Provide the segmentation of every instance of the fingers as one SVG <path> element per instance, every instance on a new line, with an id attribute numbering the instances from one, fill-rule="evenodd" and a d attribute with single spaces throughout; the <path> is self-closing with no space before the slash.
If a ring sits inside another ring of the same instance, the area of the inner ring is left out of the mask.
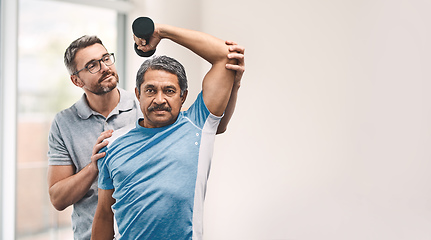
<path id="1" fill-rule="evenodd" d="M 227 57 L 232 60 L 233 59 L 237 60 L 237 64 L 226 64 L 226 69 L 232 70 L 236 72 L 234 80 L 234 84 L 238 86 L 239 88 L 243 74 L 245 71 L 245 62 L 244 57 L 245 47 L 238 45 L 236 42 L 228 40 L 224 42 L 226 43 L 225 44 L 229 46 L 229 53 Z"/>
<path id="2" fill-rule="evenodd" d="M 96 143 L 93 148 L 91 159 L 92 162 L 96 161 L 105 156 L 105 152 L 101 153 L 98 152 L 109 144 L 109 142 L 104 140 L 107 138 L 108 138 L 112 136 L 113 130 L 108 130 L 103 132 L 102 132 L 98 138 L 97 137 Z"/>
<path id="3" fill-rule="evenodd" d="M 238 53 L 229 53 L 228 56 L 229 59 L 235 59 L 237 60 L 237 64 L 226 64 L 226 68 L 232 70 L 234 70 L 238 72 L 242 73 L 245 71 L 245 67 L 244 54 Z"/>
<path id="4" fill-rule="evenodd" d="M 142 52 L 147 52 L 152 50 L 155 48 L 151 45 L 149 44 L 147 45 L 138 45 L 137 49 L 138 47 L 138 49 L 144 51 Z"/>
<path id="5" fill-rule="evenodd" d="M 134 35 L 133 36 L 133 37 L 138 49 L 143 51 L 146 52 L 152 50 L 153 46 L 149 43 L 147 45 L 147 41 L 145 39 L 139 38 Z"/>
<path id="6" fill-rule="evenodd" d="M 245 72 L 245 67 L 243 66 L 231 64 L 226 64 L 226 69 L 237 71 L 237 73 L 241 73 L 241 74 Z"/>
<path id="7" fill-rule="evenodd" d="M 244 66 L 245 64 L 244 59 L 245 47 L 239 45 L 232 41 L 226 41 L 226 44 L 228 44 L 230 53 L 228 54 L 228 58 L 230 59 L 234 59 L 238 61 L 238 65 Z M 232 44 L 234 45 L 229 45 Z"/>
<path id="8" fill-rule="evenodd" d="M 134 34 L 133 37 L 138 49 L 144 51 L 142 52 L 147 52 L 156 49 L 157 46 L 161 40 L 161 38 L 154 32 L 153 34 L 148 40 L 136 37 Z"/>
<path id="9" fill-rule="evenodd" d="M 237 45 L 237 43 L 233 41 L 229 40 L 227 40 L 225 41 L 226 45 Z"/>
<path id="10" fill-rule="evenodd" d="M 230 47 L 229 45 L 229 50 L 231 53 L 235 52 L 237 53 L 244 54 L 245 50 L 246 49 L 242 46 L 238 45 L 231 45 Z"/>
<path id="11" fill-rule="evenodd" d="M 144 39 L 139 38 L 134 35 L 133 36 L 135 42 L 138 46 L 142 46 L 146 45 L 146 40 Z"/>
<path id="12" fill-rule="evenodd" d="M 106 147 L 109 143 L 108 141 L 103 141 L 101 142 L 96 144 L 93 148 L 93 155 L 97 154 L 102 148 Z"/>
<path id="13" fill-rule="evenodd" d="M 237 52 L 233 53 L 231 53 L 233 52 L 229 53 L 227 57 L 230 59 L 235 59 L 242 63 L 244 63 L 244 54 L 240 53 L 235 53 Z"/>
<path id="14" fill-rule="evenodd" d="M 98 138 L 97 139 L 96 144 L 100 143 L 107 138 L 111 137 L 113 132 L 113 130 L 109 130 L 102 132 Z"/>
<path id="15" fill-rule="evenodd" d="M 94 155 L 92 155 L 91 160 L 92 162 L 96 162 L 100 159 L 104 157 L 105 157 L 106 153 L 107 152 L 101 152 L 103 153 L 98 153 Z"/>
<path id="16" fill-rule="evenodd" d="M 229 51 L 231 52 L 235 52 L 239 53 L 244 54 L 245 50 L 245 47 L 242 46 L 237 44 L 237 43 L 233 41 L 228 40 L 224 42 L 227 43 L 225 44 L 229 46 Z"/>

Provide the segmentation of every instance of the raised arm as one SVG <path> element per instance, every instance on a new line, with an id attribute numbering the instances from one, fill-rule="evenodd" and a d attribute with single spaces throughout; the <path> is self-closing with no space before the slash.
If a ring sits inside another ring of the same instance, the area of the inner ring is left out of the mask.
<path id="1" fill-rule="evenodd" d="M 135 41 L 137 44 L 139 49 L 145 52 L 156 48 L 156 47 L 162 39 L 169 39 L 189 49 L 201 57 L 209 62 L 212 66 L 210 70 L 205 76 L 202 84 L 202 88 L 204 101 L 210 112 L 215 115 L 220 116 L 224 113 L 230 97 L 234 80 L 235 72 L 226 68 L 226 64 L 232 64 L 236 62 L 236 59 L 231 60 L 227 57 L 229 50 L 229 46 L 224 43 L 226 42 L 208 34 L 192 30 L 185 29 L 163 24 L 156 24 L 154 32 L 148 43 L 135 37 Z"/>
<path id="2" fill-rule="evenodd" d="M 73 165 L 59 166 L 48 166 L 48 182 L 50 199 L 52 204 L 57 210 L 61 211 L 80 200 L 87 193 L 98 174 L 97 160 L 104 157 L 105 153 L 98 153 L 100 149 L 106 146 L 109 142 L 103 140 L 113 134 L 111 130 L 103 133 L 98 139 L 93 149 L 93 152 L 91 158 L 91 163 L 77 173 L 75 175 L 75 169 Z"/>

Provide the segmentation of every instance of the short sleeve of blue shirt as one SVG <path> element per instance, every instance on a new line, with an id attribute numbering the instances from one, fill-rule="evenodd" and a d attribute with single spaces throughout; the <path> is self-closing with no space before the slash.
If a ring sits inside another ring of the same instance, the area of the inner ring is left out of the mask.
<path id="1" fill-rule="evenodd" d="M 204 102 L 203 97 L 202 91 L 201 91 L 198 96 L 196 100 L 191 106 L 185 113 L 188 118 L 195 124 L 200 128 L 202 128 L 207 120 L 208 116 L 209 116 L 216 119 L 221 119 L 221 117 L 213 116 L 215 115 L 211 114 L 206 105 Z"/>
<path id="2" fill-rule="evenodd" d="M 98 183 L 98 187 L 105 190 L 114 189 L 113 182 L 110 176 L 110 173 L 107 164 L 107 154 L 104 158 L 100 159 L 99 158 L 98 165 L 99 172 Z M 107 148 L 106 147 L 102 149 L 101 152 L 106 152 Z"/>

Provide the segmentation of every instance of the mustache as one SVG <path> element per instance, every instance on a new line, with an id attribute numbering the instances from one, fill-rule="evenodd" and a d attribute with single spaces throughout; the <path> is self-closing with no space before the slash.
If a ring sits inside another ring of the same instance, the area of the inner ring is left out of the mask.
<path id="1" fill-rule="evenodd" d="M 147 111 L 148 110 L 150 112 L 160 110 L 171 112 L 172 111 L 172 107 L 171 109 L 170 107 L 165 105 L 166 104 L 163 104 L 159 105 L 155 105 L 148 107 Z"/>
<path id="2" fill-rule="evenodd" d="M 98 83 L 99 83 L 103 82 L 105 78 L 111 75 L 115 77 L 116 77 L 116 74 L 113 72 L 107 72 L 103 73 L 103 75 L 99 78 Z"/>

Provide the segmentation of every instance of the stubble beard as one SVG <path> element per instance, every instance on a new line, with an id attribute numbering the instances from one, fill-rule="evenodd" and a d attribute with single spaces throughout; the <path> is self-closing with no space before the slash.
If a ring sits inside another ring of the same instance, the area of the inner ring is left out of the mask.
<path id="1" fill-rule="evenodd" d="M 99 79 L 97 85 L 92 88 L 93 89 L 87 89 L 91 92 L 97 95 L 102 95 L 110 92 L 117 87 L 117 85 L 119 82 L 119 78 L 117 73 L 112 72 L 102 75 Z M 116 81 L 114 82 L 110 82 L 106 85 L 102 85 L 103 82 L 106 77 L 108 76 L 111 75 L 115 77 Z"/>

